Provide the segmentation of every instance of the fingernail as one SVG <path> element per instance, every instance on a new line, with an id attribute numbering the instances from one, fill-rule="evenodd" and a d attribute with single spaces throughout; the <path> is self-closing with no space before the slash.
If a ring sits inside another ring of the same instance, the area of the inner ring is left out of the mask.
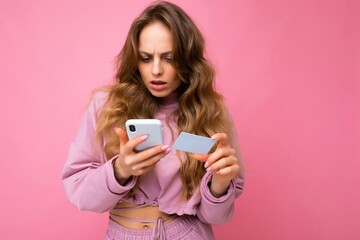
<path id="1" fill-rule="evenodd" d="M 211 171 L 211 167 L 209 167 L 207 168 L 206 169 L 207 172 Z"/>
<path id="2" fill-rule="evenodd" d="M 216 134 L 212 136 L 211 139 L 216 140 L 217 136 L 217 134 Z"/>
<path id="3" fill-rule="evenodd" d="M 139 138 L 142 140 L 144 140 L 148 138 L 148 135 L 144 135 Z"/>
<path id="4" fill-rule="evenodd" d="M 205 163 L 204 167 L 207 168 L 208 168 L 209 164 L 210 163 L 206 162 Z"/>
<path id="5" fill-rule="evenodd" d="M 114 129 L 116 133 L 117 133 L 117 132 L 119 128 L 118 127 L 114 127 L 116 128 Z"/>
<path id="6" fill-rule="evenodd" d="M 171 148 L 168 148 L 165 152 L 165 154 L 168 154 L 171 150 Z"/>
<path id="7" fill-rule="evenodd" d="M 161 150 L 165 150 L 170 147 L 169 146 L 169 145 L 165 145 L 161 147 Z"/>
<path id="8" fill-rule="evenodd" d="M 219 171 L 216 171 L 216 174 L 219 174 Z"/>

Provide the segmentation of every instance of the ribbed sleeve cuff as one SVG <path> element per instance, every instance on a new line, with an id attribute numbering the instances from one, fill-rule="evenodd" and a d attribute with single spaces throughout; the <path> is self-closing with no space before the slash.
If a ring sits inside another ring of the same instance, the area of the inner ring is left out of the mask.
<path id="1" fill-rule="evenodd" d="M 211 172 L 207 172 L 202 179 L 200 191 L 201 191 L 202 198 L 208 202 L 216 204 L 217 203 L 223 203 L 231 199 L 231 201 L 233 201 L 235 194 L 235 185 L 234 180 L 231 181 L 227 191 L 226 194 L 218 198 L 212 195 L 211 191 L 210 190 L 210 183 L 212 179 L 213 174 Z"/>
<path id="2" fill-rule="evenodd" d="M 125 185 L 123 185 L 119 184 L 115 177 L 115 174 L 113 165 L 114 163 L 113 162 L 117 159 L 118 155 L 116 155 L 105 163 L 108 174 L 106 175 L 108 176 L 107 183 L 109 189 L 112 193 L 117 194 L 124 194 L 124 192 L 127 192 L 132 189 L 135 185 L 137 180 L 137 176 L 131 176 L 128 180 Z"/>

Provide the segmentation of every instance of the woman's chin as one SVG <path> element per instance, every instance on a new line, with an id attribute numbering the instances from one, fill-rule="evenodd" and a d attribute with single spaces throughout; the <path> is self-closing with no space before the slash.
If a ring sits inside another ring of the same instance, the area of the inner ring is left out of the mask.
<path id="1" fill-rule="evenodd" d="M 172 92 L 166 91 L 150 91 L 150 92 L 154 97 L 163 98 L 168 97 L 171 93 Z"/>

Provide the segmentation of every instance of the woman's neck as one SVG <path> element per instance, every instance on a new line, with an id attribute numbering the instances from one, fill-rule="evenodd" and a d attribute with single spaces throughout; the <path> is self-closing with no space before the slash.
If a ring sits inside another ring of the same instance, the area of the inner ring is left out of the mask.
<path id="1" fill-rule="evenodd" d="M 167 105 L 171 105 L 177 103 L 177 95 L 179 95 L 175 92 L 172 93 L 165 97 L 159 98 L 160 101 L 162 105 L 167 106 Z"/>

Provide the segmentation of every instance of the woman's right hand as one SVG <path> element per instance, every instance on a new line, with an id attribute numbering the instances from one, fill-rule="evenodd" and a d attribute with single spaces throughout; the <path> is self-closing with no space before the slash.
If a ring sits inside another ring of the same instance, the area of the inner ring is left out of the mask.
<path id="1" fill-rule="evenodd" d="M 118 158 L 114 161 L 114 169 L 116 178 L 120 184 L 124 184 L 130 176 L 138 176 L 143 174 L 150 170 L 160 159 L 170 152 L 171 148 L 167 145 L 160 145 L 144 150 L 140 152 L 135 152 L 134 149 L 137 145 L 145 141 L 148 136 L 146 135 L 139 136 L 131 140 L 129 140 L 126 133 L 123 129 L 119 128 L 115 128 L 115 131 L 119 137 L 120 141 L 120 145 L 119 154 Z"/>

